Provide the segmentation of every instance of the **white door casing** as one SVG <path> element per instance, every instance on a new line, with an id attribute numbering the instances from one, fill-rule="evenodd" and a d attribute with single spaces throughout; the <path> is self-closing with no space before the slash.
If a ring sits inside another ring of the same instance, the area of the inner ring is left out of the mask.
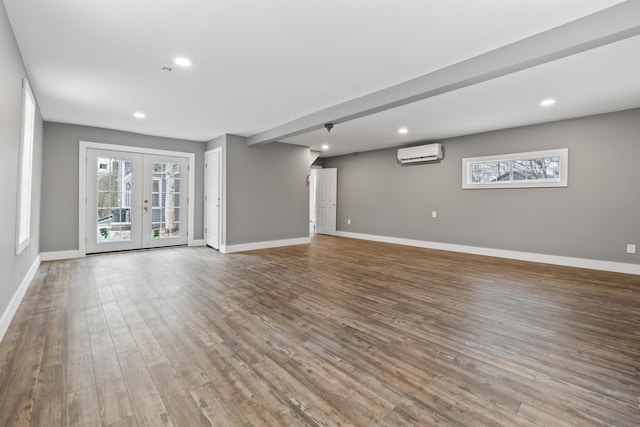
<path id="1" fill-rule="evenodd" d="M 318 234 L 336 235 L 336 220 L 337 198 L 337 168 L 324 168 L 317 170 L 316 174 L 317 196 L 317 215 L 316 219 L 317 223 L 317 230 Z"/>

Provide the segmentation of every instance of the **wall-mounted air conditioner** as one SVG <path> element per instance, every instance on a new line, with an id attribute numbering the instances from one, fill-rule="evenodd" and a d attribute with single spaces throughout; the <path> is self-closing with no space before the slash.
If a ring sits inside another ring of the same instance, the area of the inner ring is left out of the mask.
<path id="1" fill-rule="evenodd" d="M 432 144 L 411 147 L 401 148 L 397 150 L 397 157 L 401 164 L 410 163 L 424 162 L 438 160 L 443 158 L 442 145 L 443 144 L 436 143 Z"/>

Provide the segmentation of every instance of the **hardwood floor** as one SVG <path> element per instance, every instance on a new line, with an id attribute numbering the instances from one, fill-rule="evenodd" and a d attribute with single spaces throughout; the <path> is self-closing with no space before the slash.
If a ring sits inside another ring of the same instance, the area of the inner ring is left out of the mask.
<path id="1" fill-rule="evenodd" d="M 83 259 L 43 262 L 0 347 L 0 426 L 136 426 L 251 426 L 255 425 L 318 426 L 492 425 L 507 426 L 640 426 L 640 277 L 458 254 L 319 235 L 308 245 L 224 255 L 207 248 L 180 248 L 91 256 Z"/>

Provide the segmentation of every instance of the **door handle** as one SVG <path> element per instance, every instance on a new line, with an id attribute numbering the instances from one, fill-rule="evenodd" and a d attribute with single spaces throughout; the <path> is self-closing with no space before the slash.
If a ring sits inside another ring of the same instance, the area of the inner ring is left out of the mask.
<path id="1" fill-rule="evenodd" d="M 148 210 L 148 208 L 145 204 L 144 208 L 145 214 Z"/>

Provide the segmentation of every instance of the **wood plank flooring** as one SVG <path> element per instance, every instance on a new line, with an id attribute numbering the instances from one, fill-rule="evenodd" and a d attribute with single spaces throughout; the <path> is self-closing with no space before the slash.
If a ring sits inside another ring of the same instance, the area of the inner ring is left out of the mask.
<path id="1" fill-rule="evenodd" d="M 449 425 L 464 426 L 640 426 L 640 277 L 444 252 L 319 235 L 308 245 L 224 255 L 207 248 L 178 248 L 111 254 L 42 264 L 0 346 L 0 426 L 409 426 Z"/>

